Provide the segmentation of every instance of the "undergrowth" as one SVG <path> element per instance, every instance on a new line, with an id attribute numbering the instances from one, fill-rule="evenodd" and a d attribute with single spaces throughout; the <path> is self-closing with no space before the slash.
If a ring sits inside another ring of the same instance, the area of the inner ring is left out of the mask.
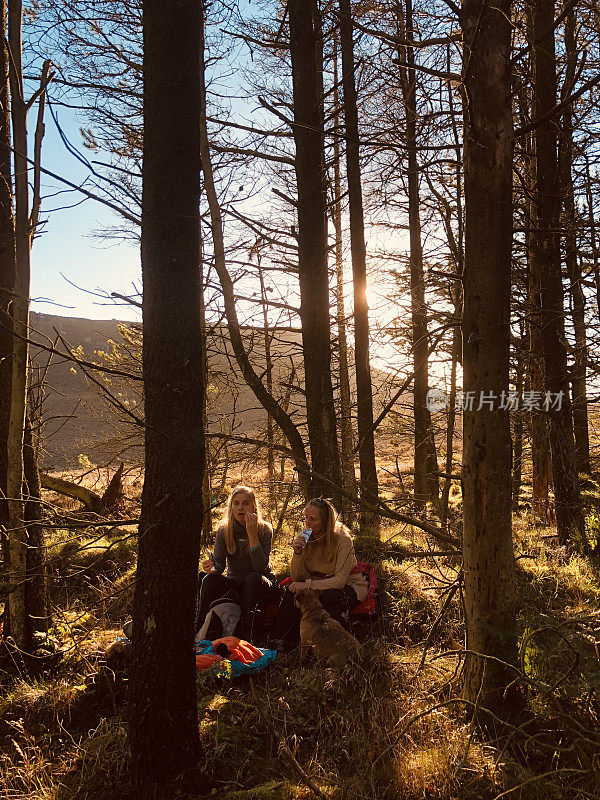
<path id="1" fill-rule="evenodd" d="M 549 532 L 523 517 L 515 518 L 522 711 L 518 721 L 481 736 L 460 699 L 461 649 L 465 641 L 459 590 L 451 592 L 461 574 L 457 558 L 415 555 L 428 545 L 418 533 L 401 525 L 384 527 L 381 540 L 356 540 L 357 557 L 373 564 L 379 577 L 384 614 L 376 623 L 363 622 L 354 630 L 366 649 L 362 664 L 339 671 L 315 664 L 301 667 L 296 653 L 277 658 L 272 667 L 251 679 L 198 679 L 198 711 L 203 752 L 201 768 L 210 777 L 212 795 L 224 800 L 259 798 L 298 800 L 315 796 L 306 779 L 326 798 L 401 800 L 495 800 L 555 800 L 598 797 L 600 753 L 599 717 L 600 577 L 597 563 L 559 548 Z M 131 607 L 135 544 L 128 528 L 115 535 L 95 530 L 93 535 L 56 532 L 50 546 L 54 626 L 50 634 L 64 652 L 61 660 L 36 681 L 4 678 L 0 702 L 0 800 L 111 800 L 129 796 L 124 683 L 98 684 L 98 663 L 106 646 L 118 636 Z M 274 569 L 280 575 L 287 574 L 292 526 L 284 528 L 273 550 Z"/>

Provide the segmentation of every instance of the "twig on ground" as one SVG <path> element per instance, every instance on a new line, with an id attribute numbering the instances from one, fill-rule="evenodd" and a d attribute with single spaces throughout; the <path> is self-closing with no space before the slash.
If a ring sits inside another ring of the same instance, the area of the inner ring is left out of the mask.
<path id="1" fill-rule="evenodd" d="M 460 574 L 456 582 L 452 585 L 447 593 L 447 596 L 438 615 L 433 624 L 426 639 L 422 655 L 419 666 L 417 670 L 417 675 L 420 673 L 424 665 L 428 649 L 437 626 L 445 613 L 459 587 L 462 577 Z"/>
<path id="2" fill-rule="evenodd" d="M 315 795 L 323 800 L 327 800 L 326 796 L 305 772 L 297 761 L 285 740 L 277 731 L 273 722 L 263 711 L 256 695 L 254 683 L 251 678 L 251 691 L 252 697 L 255 702 L 259 715 L 277 741 L 279 746 L 279 750 L 297 773 L 302 781 Z"/>

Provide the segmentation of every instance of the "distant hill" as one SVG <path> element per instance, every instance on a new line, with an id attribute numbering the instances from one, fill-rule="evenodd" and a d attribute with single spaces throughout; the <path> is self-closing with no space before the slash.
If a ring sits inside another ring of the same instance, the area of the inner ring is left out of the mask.
<path id="1" fill-rule="evenodd" d="M 46 469 L 67 467 L 76 465 L 79 454 L 89 455 L 105 441 L 114 435 L 114 415 L 100 398 L 101 392 L 72 361 L 53 355 L 42 349 L 31 346 L 31 356 L 35 372 L 44 371 L 47 388 L 43 401 L 44 435 L 41 465 Z M 120 340 L 119 323 L 115 320 L 95 320 L 30 313 L 31 339 L 48 347 L 53 345 L 59 333 L 72 349 L 80 347 L 84 358 L 91 361 L 98 360 L 95 351 L 108 351 L 110 340 L 116 341 Z M 60 340 L 56 348 L 62 351 L 66 349 Z"/>
<path id="2" fill-rule="evenodd" d="M 127 447 L 126 460 L 142 459 L 141 429 L 114 408 L 104 396 L 101 387 L 86 377 L 84 371 L 70 360 L 50 354 L 41 348 L 32 346 L 31 353 L 36 374 L 45 373 L 47 388 L 43 401 L 44 441 L 41 463 L 44 469 L 76 467 L 79 455 L 86 455 L 95 463 L 103 463 Z M 226 326 L 218 326 L 209 337 L 209 425 L 212 430 L 235 435 L 258 435 L 264 430 L 266 414 L 241 377 L 229 345 Z M 116 320 L 96 320 L 31 313 L 31 339 L 46 346 L 52 346 L 58 335 L 85 360 L 103 363 L 98 353 L 110 351 L 114 343 L 123 344 L 120 325 L 137 327 L 135 323 L 121 323 Z M 300 330 L 275 327 L 269 331 L 273 363 L 273 393 L 288 403 L 288 412 L 299 421 L 305 418 Z M 243 332 L 247 349 L 257 371 L 266 383 L 264 329 L 245 328 Z M 108 389 L 135 414 L 140 414 L 143 403 L 140 384 L 134 385 L 111 377 Z M 392 387 L 389 373 L 374 370 L 373 381 L 381 404 L 386 400 Z M 89 374 L 102 383 L 101 375 L 93 371 Z M 63 352 L 66 346 L 59 340 L 57 347 Z"/>

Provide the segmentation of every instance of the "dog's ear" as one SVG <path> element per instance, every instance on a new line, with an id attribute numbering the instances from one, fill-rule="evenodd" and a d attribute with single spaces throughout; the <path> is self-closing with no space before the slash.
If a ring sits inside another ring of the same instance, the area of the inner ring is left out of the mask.
<path id="1" fill-rule="evenodd" d="M 304 610 L 314 609 L 318 609 L 321 605 L 319 601 L 318 593 L 312 589 L 307 588 L 302 590 L 299 594 L 301 595 L 301 605 L 300 607 Z"/>
<path id="2" fill-rule="evenodd" d="M 297 608 L 302 608 L 303 604 L 306 601 L 308 589 L 303 589 L 295 594 L 294 602 Z"/>

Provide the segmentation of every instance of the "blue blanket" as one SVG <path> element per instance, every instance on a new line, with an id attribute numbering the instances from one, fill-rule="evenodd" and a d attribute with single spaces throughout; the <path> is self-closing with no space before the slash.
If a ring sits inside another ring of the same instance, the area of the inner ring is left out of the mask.
<path id="1" fill-rule="evenodd" d="M 249 664 L 233 659 L 225 659 L 215 664 L 219 673 L 222 669 L 222 674 L 232 677 L 255 674 L 265 669 L 277 657 L 277 651 L 268 649 L 256 648 L 263 654 L 260 658 Z M 213 642 L 206 640 L 196 642 L 195 649 L 196 655 L 214 654 L 213 646 Z"/>

